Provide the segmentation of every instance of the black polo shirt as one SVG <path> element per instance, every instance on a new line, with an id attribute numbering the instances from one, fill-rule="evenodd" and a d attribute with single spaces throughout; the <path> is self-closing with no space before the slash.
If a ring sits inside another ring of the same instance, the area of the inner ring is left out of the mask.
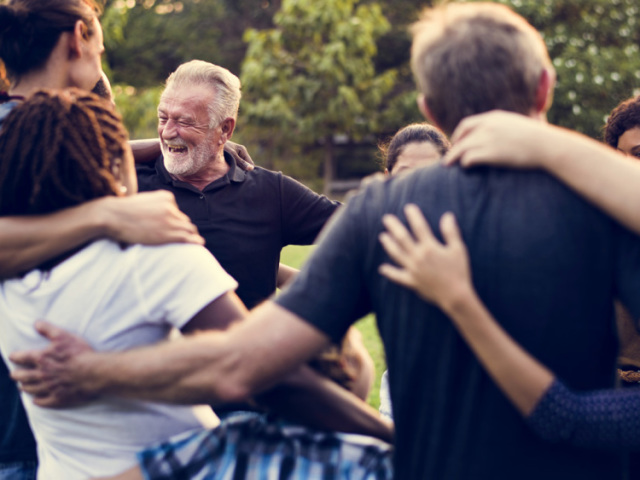
<path id="1" fill-rule="evenodd" d="M 165 189 L 173 192 L 180 209 L 188 215 L 206 241 L 206 247 L 216 258 L 225 270 L 239 282 L 238 294 L 247 307 L 251 308 L 274 293 L 281 249 L 289 244 L 304 245 L 312 244 L 324 224 L 340 204 L 316 193 L 288 176 L 259 167 L 250 172 L 245 172 L 236 167 L 235 161 L 225 152 L 225 159 L 230 167 L 227 174 L 210 184 L 201 191 L 187 183 L 173 179 L 165 168 L 162 155 L 154 163 L 137 165 L 139 191 Z"/>

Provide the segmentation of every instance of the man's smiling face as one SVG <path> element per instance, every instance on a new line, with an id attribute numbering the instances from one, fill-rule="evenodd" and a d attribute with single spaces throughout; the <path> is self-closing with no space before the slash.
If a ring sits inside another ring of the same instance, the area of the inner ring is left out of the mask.
<path id="1" fill-rule="evenodd" d="M 213 101 L 215 96 L 215 90 L 205 85 L 191 85 L 166 89 L 162 96 L 158 108 L 158 130 L 165 166 L 168 172 L 174 175 L 182 177 L 196 175 L 203 170 L 216 156 L 223 144 L 220 140 L 221 130 L 219 126 L 210 127 L 210 119 L 208 107 Z"/>

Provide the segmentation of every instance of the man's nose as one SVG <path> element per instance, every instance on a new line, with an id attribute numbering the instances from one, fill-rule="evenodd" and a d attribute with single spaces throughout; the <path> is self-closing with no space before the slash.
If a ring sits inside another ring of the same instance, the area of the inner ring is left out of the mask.
<path id="1" fill-rule="evenodd" d="M 177 126 L 176 122 L 172 120 L 168 120 L 165 124 L 162 129 L 162 137 L 166 139 L 167 138 L 174 138 L 178 136 L 177 127 Z"/>

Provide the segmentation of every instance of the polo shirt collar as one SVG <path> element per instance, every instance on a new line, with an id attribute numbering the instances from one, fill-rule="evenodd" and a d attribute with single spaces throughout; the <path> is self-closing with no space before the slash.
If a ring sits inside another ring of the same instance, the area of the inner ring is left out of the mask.
<path id="1" fill-rule="evenodd" d="M 235 159 L 228 152 L 224 151 L 224 158 L 230 168 L 224 176 L 211 183 L 214 184 L 220 181 L 225 181 L 225 183 L 236 182 L 243 182 L 246 178 L 246 172 L 239 168 L 238 169 Z M 162 179 L 164 183 L 174 185 L 187 183 L 173 179 L 167 170 L 164 164 L 164 159 L 161 154 L 156 161 L 156 170 L 158 174 Z M 204 189 L 208 188 L 208 186 Z"/>

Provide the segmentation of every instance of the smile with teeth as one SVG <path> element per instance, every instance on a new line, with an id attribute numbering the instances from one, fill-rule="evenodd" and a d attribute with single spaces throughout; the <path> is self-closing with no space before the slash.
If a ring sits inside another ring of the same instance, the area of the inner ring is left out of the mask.
<path id="1" fill-rule="evenodd" d="M 168 151 L 171 153 L 183 153 L 187 151 L 187 147 L 186 146 L 178 145 L 171 145 L 167 144 Z"/>

